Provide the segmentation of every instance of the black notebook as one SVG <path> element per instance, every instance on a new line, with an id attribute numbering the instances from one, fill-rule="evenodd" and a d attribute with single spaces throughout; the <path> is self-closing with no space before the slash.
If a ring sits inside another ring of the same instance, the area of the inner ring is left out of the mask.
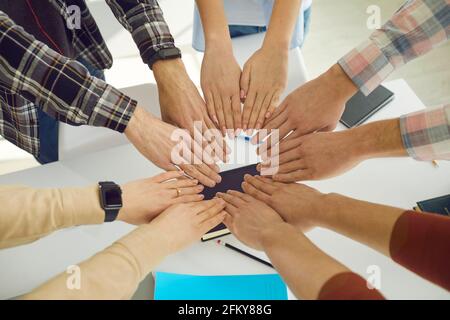
<path id="1" fill-rule="evenodd" d="M 247 166 L 236 169 L 225 171 L 221 173 L 222 181 L 213 188 L 205 187 L 203 194 L 205 196 L 205 200 L 209 200 L 215 197 L 217 192 L 225 193 L 229 190 L 243 191 L 241 185 L 244 180 L 245 174 L 255 175 L 259 175 L 259 173 L 256 169 L 256 164 Z M 211 230 L 201 238 L 204 241 L 210 240 L 230 233 L 223 223 L 221 224 Z"/>
<path id="2" fill-rule="evenodd" d="M 418 202 L 417 201 L 417 206 L 415 209 L 419 211 L 441 214 L 441 215 L 450 216 L 450 194 L 448 195 L 442 196 L 440 197 L 422 201 Z"/>

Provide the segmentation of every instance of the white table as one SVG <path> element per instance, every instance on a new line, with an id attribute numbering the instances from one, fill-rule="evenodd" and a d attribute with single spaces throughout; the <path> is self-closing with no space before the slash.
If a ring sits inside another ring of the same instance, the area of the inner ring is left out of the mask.
<path id="1" fill-rule="evenodd" d="M 104 248 L 123 235 L 130 231 L 132 227 L 119 222 L 97 226 L 83 226 L 59 231 L 34 243 L 0 251 L 0 298 L 9 298 L 25 293 L 60 272 L 64 271 L 67 266 L 78 263 Z M 411 208 L 417 201 L 442 195 L 450 192 L 450 163 L 440 162 L 440 168 L 435 168 L 430 162 L 418 162 L 411 159 L 378 159 L 368 161 L 342 176 L 324 181 L 309 183 L 323 192 L 338 192 L 355 198 L 407 208 Z M 40 187 L 80 186 L 94 183 L 100 180 L 113 180 L 119 183 L 156 174 L 160 170 L 146 160 L 130 145 L 124 145 L 77 158 L 8 175 L 0 176 L 0 184 L 24 184 Z M 349 239 L 326 230 L 316 229 L 307 235 L 322 249 L 355 271 L 364 276 L 369 265 L 378 265 L 381 269 L 381 289 L 388 299 L 450 299 L 449 293 L 418 277 L 374 251 Z M 162 271 L 197 274 L 247 274 L 272 273 L 273 270 L 223 247 L 219 247 L 214 242 L 198 243 L 183 251 L 167 258 L 157 269 Z M 397 94 L 395 101 L 375 115 L 370 121 L 398 116 L 404 113 L 422 109 L 423 105 L 405 82 L 398 80 L 385 85 Z M 227 236 L 226 241 L 244 246 L 231 236 Z M 244 148 L 246 144 L 241 141 L 239 148 Z"/>

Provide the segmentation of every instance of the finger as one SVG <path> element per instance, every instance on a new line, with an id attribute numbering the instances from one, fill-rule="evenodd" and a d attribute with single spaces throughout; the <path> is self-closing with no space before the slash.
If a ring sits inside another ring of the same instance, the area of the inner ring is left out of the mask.
<path id="1" fill-rule="evenodd" d="M 263 192 L 268 195 L 272 195 L 275 192 L 277 188 L 273 185 L 269 183 L 264 182 L 264 180 L 259 179 L 256 177 L 249 175 L 245 175 L 244 180 L 251 185 L 257 189 Z"/>
<path id="2" fill-rule="evenodd" d="M 262 145 L 257 148 L 257 154 L 260 155 L 262 154 L 262 151 L 266 151 L 266 155 L 270 153 L 272 148 L 276 145 L 292 131 L 292 130 L 288 122 L 287 121 L 282 124 L 281 125 L 278 130 L 278 134 L 275 136 L 273 132 L 271 135 L 268 139 L 265 140 Z"/>
<path id="3" fill-rule="evenodd" d="M 169 172 L 164 172 L 157 175 L 151 178 L 151 180 L 157 183 L 160 183 L 165 182 L 165 181 L 179 178 L 183 176 L 183 172 L 181 171 L 167 171 Z"/>
<path id="4" fill-rule="evenodd" d="M 270 200 L 270 196 L 267 194 L 254 187 L 253 185 L 247 182 L 243 182 L 242 185 L 242 187 L 245 193 L 249 195 L 266 203 Z"/>
<path id="5" fill-rule="evenodd" d="M 242 129 L 242 115 L 241 106 L 240 97 L 236 95 L 233 95 L 231 99 L 233 114 L 234 124 L 234 128 L 240 130 L 238 129 Z"/>
<path id="6" fill-rule="evenodd" d="M 195 194 L 191 195 L 185 195 L 177 197 L 172 200 L 172 204 L 185 203 L 194 202 L 198 202 L 203 200 L 204 199 L 204 195 L 200 194 Z"/>
<path id="7" fill-rule="evenodd" d="M 257 92 L 255 102 L 252 108 L 252 112 L 251 112 L 249 121 L 248 126 L 248 128 L 253 129 L 257 129 L 256 126 L 256 121 L 258 117 L 263 104 L 266 98 L 266 95 L 261 92 Z"/>
<path id="8" fill-rule="evenodd" d="M 223 136 L 225 135 L 226 125 L 222 102 L 220 95 L 218 93 L 214 92 L 213 95 L 215 108 L 216 110 L 216 114 L 218 118 L 219 124 L 219 130 L 221 130 Z"/>
<path id="9" fill-rule="evenodd" d="M 284 164 L 279 166 L 277 175 L 280 174 L 285 174 L 294 172 L 300 170 L 304 170 L 308 168 L 308 167 L 304 160 L 302 159 L 298 159 L 300 160 L 295 160 Z"/>
<path id="10" fill-rule="evenodd" d="M 217 196 L 225 201 L 230 204 L 237 208 L 245 204 L 245 200 L 244 202 L 240 197 L 235 196 L 231 194 L 225 193 L 217 193 Z"/>
<path id="11" fill-rule="evenodd" d="M 231 130 L 227 130 L 227 132 L 232 140 L 234 137 L 234 126 L 233 115 L 232 110 L 231 97 L 227 96 L 223 96 L 222 99 L 222 104 L 224 108 L 224 112 L 226 127 L 226 129 L 232 129 L 232 132 Z"/>
<path id="12" fill-rule="evenodd" d="M 194 179 L 176 179 L 178 180 L 167 181 L 162 184 L 165 188 L 170 189 L 183 188 L 188 187 L 192 187 L 198 185 L 198 180 Z"/>
<path id="13" fill-rule="evenodd" d="M 216 165 L 212 166 L 209 166 L 205 164 L 201 164 L 196 166 L 199 171 L 206 176 L 212 180 L 216 183 L 220 183 L 222 179 L 219 173 L 217 172 L 220 172 L 220 168 Z"/>
<path id="14" fill-rule="evenodd" d="M 241 74 L 240 83 L 240 88 L 241 90 L 240 95 L 241 101 L 245 101 L 248 95 L 249 88 L 250 84 L 250 67 L 244 66 L 243 71 Z"/>
<path id="15" fill-rule="evenodd" d="M 214 201 L 214 205 L 203 211 L 199 213 L 198 214 L 197 216 L 200 223 L 201 223 L 215 216 L 221 212 L 222 212 L 225 207 L 225 201 L 221 200 L 219 201 Z"/>
<path id="16" fill-rule="evenodd" d="M 284 112 L 280 113 L 275 116 L 275 115 L 264 125 L 263 129 L 268 131 L 276 129 L 278 129 L 288 120 L 288 116 L 287 112 Z M 251 142 L 255 144 L 263 142 L 263 138 L 258 136 L 254 136 Z"/>
<path id="17" fill-rule="evenodd" d="M 207 90 L 205 94 L 204 93 L 206 105 L 207 107 L 207 111 L 210 117 L 214 123 L 216 128 L 219 128 L 219 124 L 215 109 L 213 96 L 212 95 L 211 91 Z"/>
<path id="18" fill-rule="evenodd" d="M 277 174 L 273 176 L 273 180 L 278 182 L 289 183 L 300 181 L 311 180 L 312 176 L 310 171 L 308 170 L 297 170 L 299 171 L 289 173 L 287 174 Z"/>
<path id="19" fill-rule="evenodd" d="M 234 225 L 234 221 L 233 217 L 229 214 L 226 214 L 223 222 L 228 229 L 233 233 L 234 232 L 234 228 L 233 223 Z"/>
<path id="20" fill-rule="evenodd" d="M 219 199 L 214 199 L 210 200 L 207 200 L 193 204 L 192 211 L 193 213 L 197 215 L 204 211 L 205 211 L 213 207 L 218 203 L 222 203 L 224 202 Z"/>
<path id="21" fill-rule="evenodd" d="M 263 166 L 267 165 L 273 162 L 274 157 L 278 157 L 278 165 L 280 165 L 291 162 L 292 161 L 299 160 L 300 158 L 298 148 L 294 148 L 286 152 L 276 155 L 271 155 L 271 159 L 266 160 L 268 161 L 263 162 Z"/>
<path id="22" fill-rule="evenodd" d="M 280 94 L 279 92 L 275 92 L 270 103 L 267 111 L 265 115 L 264 114 L 265 120 L 266 121 L 268 121 L 272 116 L 275 112 L 277 106 L 278 106 L 280 98 Z"/>
<path id="23" fill-rule="evenodd" d="M 244 193 L 242 193 L 238 191 L 233 190 L 229 190 L 228 192 L 227 190 L 227 194 L 229 194 L 236 197 L 240 198 L 241 200 L 245 202 L 249 202 L 253 200 L 254 199 L 250 196 Z"/>
<path id="24" fill-rule="evenodd" d="M 265 121 L 267 112 L 272 100 L 272 96 L 271 98 L 270 95 L 266 95 L 266 96 L 260 110 L 256 120 L 255 128 L 258 130 L 261 129 Z"/>
<path id="25" fill-rule="evenodd" d="M 227 215 L 225 211 L 221 211 L 221 212 L 202 222 L 200 225 L 202 233 L 204 234 L 211 230 L 224 221 L 224 219 L 226 216 Z"/>
<path id="26" fill-rule="evenodd" d="M 205 138 L 209 143 L 207 147 L 205 148 L 204 152 L 210 154 L 213 158 L 217 157 L 224 162 L 228 161 L 227 160 L 227 156 L 231 151 L 224 139 L 221 133 L 218 129 L 210 129 L 205 132 Z"/>
<path id="27" fill-rule="evenodd" d="M 226 201 L 225 211 L 229 213 L 230 215 L 235 216 L 238 212 L 239 211 L 236 207 L 231 204 L 227 202 Z"/>
<path id="28" fill-rule="evenodd" d="M 186 173 L 190 176 L 196 179 L 202 184 L 209 187 L 213 187 L 216 185 L 215 181 L 208 176 L 199 171 L 197 166 L 189 164 L 183 164 L 179 166 L 184 170 L 185 174 Z"/>
<path id="29" fill-rule="evenodd" d="M 256 176 L 256 179 L 261 181 L 267 184 L 269 184 L 277 188 L 280 188 L 286 185 L 286 184 L 280 182 L 276 182 L 273 180 L 266 177 L 260 176 Z"/>
<path id="30" fill-rule="evenodd" d="M 250 90 L 245 101 L 243 109 L 242 120 L 243 130 L 245 131 L 249 129 L 250 129 L 249 124 L 250 117 L 252 112 L 252 109 L 254 105 L 256 100 L 256 96 L 254 92 L 255 91 Z"/>

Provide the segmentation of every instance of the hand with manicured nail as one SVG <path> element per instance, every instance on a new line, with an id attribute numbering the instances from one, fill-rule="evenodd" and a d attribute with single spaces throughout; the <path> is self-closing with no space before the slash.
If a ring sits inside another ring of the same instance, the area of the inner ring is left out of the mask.
<path id="1" fill-rule="evenodd" d="M 240 83 L 242 94 L 245 98 L 242 121 L 244 130 L 248 130 L 251 135 L 251 129 L 261 129 L 267 120 L 274 111 L 287 84 L 288 62 L 288 49 L 272 47 L 264 47 L 255 52 L 245 64 L 241 78 Z"/>
<path id="2" fill-rule="evenodd" d="M 225 136 L 226 129 L 233 129 L 229 133 L 230 137 L 233 138 L 237 130 L 242 128 L 241 121 L 241 104 L 239 82 L 241 74 L 241 69 L 233 55 L 231 47 L 227 48 L 221 48 L 221 46 L 208 46 L 203 59 L 201 71 L 201 85 L 207 108 L 210 117 Z"/>

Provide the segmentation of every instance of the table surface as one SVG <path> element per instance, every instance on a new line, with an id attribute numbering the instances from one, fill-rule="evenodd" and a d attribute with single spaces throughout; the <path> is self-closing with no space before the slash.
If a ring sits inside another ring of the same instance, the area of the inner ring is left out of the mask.
<path id="1" fill-rule="evenodd" d="M 0 250 L 0 298 L 4 299 L 26 293 L 53 276 L 65 270 L 69 265 L 76 264 L 90 257 L 134 228 L 119 221 L 103 225 L 74 227 L 58 231 L 36 242 L 18 247 Z M 429 162 L 420 162 L 407 158 L 395 159 L 387 158 L 366 161 L 354 169 L 339 177 L 327 180 L 307 183 L 323 192 L 336 192 L 355 198 L 411 209 L 417 201 L 450 193 L 450 163 L 440 162 L 438 169 Z M 23 184 L 40 187 L 84 186 L 102 180 L 113 180 L 120 183 L 157 174 L 161 170 L 145 159 L 129 144 L 68 160 L 7 175 L 0 176 L 0 184 Z M 315 229 L 307 234 L 313 242 L 326 252 L 366 278 L 367 268 L 373 265 L 379 266 L 381 273 L 381 290 L 386 297 L 392 299 L 450 299 L 450 293 L 422 279 L 378 253 L 352 240 L 324 229 Z M 274 273 L 272 269 L 211 242 L 197 243 L 185 250 L 166 258 L 155 270 L 161 271 L 194 274 L 251 274 Z M 424 108 L 423 104 L 403 80 L 396 80 L 385 85 L 396 94 L 395 100 L 372 117 L 370 121 L 395 117 Z M 255 161 L 253 154 L 254 147 L 242 140 L 237 140 L 235 154 L 249 154 L 248 164 Z M 224 237 L 227 241 L 253 253 L 231 235 Z M 262 252 L 255 254 L 266 258 Z M 246 163 L 226 167 L 238 167 Z"/>

